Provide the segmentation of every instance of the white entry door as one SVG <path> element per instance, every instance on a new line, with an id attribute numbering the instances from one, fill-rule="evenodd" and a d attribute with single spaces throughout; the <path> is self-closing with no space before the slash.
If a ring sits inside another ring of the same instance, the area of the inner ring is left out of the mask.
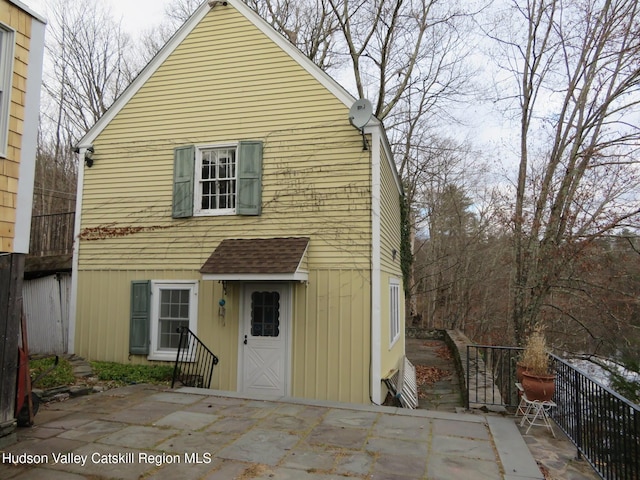
<path id="1" fill-rule="evenodd" d="M 290 284 L 266 283 L 263 284 L 245 284 L 243 291 L 242 321 L 240 330 L 239 369 L 240 377 L 239 381 L 240 391 L 253 394 L 288 396 L 289 378 L 289 339 L 291 308 Z"/>

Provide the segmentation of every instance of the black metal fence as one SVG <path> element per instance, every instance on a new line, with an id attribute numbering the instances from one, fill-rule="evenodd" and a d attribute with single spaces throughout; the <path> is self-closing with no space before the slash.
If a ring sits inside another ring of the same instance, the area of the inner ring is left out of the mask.
<path id="1" fill-rule="evenodd" d="M 558 407 L 552 410 L 552 418 L 574 443 L 580 452 L 604 479 L 640 480 L 640 407 L 608 388 L 598 383 L 559 357 L 551 354 L 556 374 L 556 386 L 554 400 Z"/>
<path id="2" fill-rule="evenodd" d="M 516 385 L 516 363 L 522 348 L 514 347 L 475 345 L 468 345 L 466 353 L 466 364 L 467 406 L 475 404 L 492 405 L 510 407 L 517 407 L 519 400 Z"/>
<path id="3" fill-rule="evenodd" d="M 577 447 L 579 455 L 584 456 L 601 477 L 608 480 L 640 480 L 640 407 L 608 388 L 598 383 L 561 358 L 551 355 L 556 377 L 554 401 L 558 406 L 551 411 L 551 417 Z M 471 345 L 467 349 L 467 398 L 483 405 L 502 405 L 506 407 L 516 407 L 519 401 L 516 387 L 516 362 L 521 348 Z"/>
<path id="4" fill-rule="evenodd" d="M 183 385 L 187 386 L 201 388 L 210 388 L 214 367 L 219 361 L 218 357 L 209 350 L 188 327 L 183 326 L 177 330 L 180 335 L 179 344 L 175 364 L 171 388 L 173 388 L 177 380 Z"/>
<path id="5" fill-rule="evenodd" d="M 33 216 L 31 222 L 30 253 L 37 256 L 70 254 L 73 249 L 73 240 L 75 212 L 68 212 L 64 213 L 38 215 Z"/>

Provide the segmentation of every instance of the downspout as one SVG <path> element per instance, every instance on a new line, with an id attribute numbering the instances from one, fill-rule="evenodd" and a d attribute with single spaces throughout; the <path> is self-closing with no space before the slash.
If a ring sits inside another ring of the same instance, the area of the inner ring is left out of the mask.
<path id="1" fill-rule="evenodd" d="M 78 170 L 75 217 L 74 221 L 72 271 L 69 312 L 68 331 L 68 344 L 67 353 L 71 354 L 75 353 L 75 334 L 76 324 L 78 289 L 79 241 L 83 195 L 84 173 L 85 169 L 84 156 L 88 146 L 76 147 L 76 152 L 78 155 Z"/>
<path id="2" fill-rule="evenodd" d="M 379 127 L 365 128 L 365 133 L 371 133 L 371 156 L 372 188 L 371 221 L 372 237 L 371 260 L 371 355 L 370 389 L 371 401 L 378 406 L 382 403 L 381 372 L 381 160 Z"/>

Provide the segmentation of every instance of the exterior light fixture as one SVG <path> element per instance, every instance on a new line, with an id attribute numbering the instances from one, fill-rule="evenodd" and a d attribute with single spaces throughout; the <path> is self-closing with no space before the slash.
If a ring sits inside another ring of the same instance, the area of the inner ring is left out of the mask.
<path id="1" fill-rule="evenodd" d="M 87 167 L 91 168 L 94 162 L 93 155 L 94 154 L 94 150 L 93 146 L 86 148 L 84 155 L 84 161 L 87 166 Z"/>

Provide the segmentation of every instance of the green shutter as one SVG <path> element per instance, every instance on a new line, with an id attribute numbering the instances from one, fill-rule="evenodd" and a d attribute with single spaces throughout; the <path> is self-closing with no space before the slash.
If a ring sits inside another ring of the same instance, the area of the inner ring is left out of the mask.
<path id="1" fill-rule="evenodd" d="M 240 215 L 260 215 L 261 211 L 261 187 L 262 165 L 262 141 L 240 141 L 238 151 L 238 173 L 237 196 L 237 213 Z"/>
<path id="2" fill-rule="evenodd" d="M 172 218 L 180 218 L 191 217 L 193 214 L 193 203 L 195 159 L 195 146 L 191 145 L 190 146 L 178 147 L 174 149 L 174 173 Z"/>
<path id="3" fill-rule="evenodd" d="M 149 354 L 150 330 L 150 304 L 151 300 L 150 287 L 150 281 L 132 281 L 131 286 L 131 306 L 130 325 L 129 354 Z"/>

